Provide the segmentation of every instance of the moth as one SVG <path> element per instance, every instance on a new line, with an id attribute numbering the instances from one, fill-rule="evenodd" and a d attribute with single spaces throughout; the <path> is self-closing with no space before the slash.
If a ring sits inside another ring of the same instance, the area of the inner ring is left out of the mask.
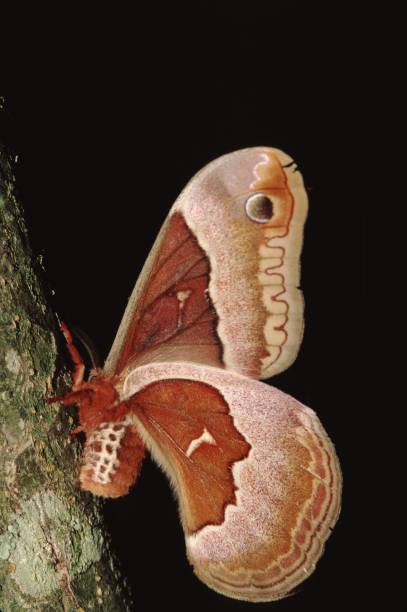
<path id="1" fill-rule="evenodd" d="M 84 366 L 67 328 L 63 328 L 74 364 L 71 392 L 53 401 L 79 404 L 80 427 L 86 437 L 79 479 L 82 490 L 113 498 L 126 494 L 138 478 L 144 455 L 148 450 L 169 478 L 178 499 L 180 517 L 185 536 L 187 556 L 197 576 L 212 589 L 229 597 L 251 601 L 271 601 L 284 597 L 313 571 L 340 510 L 341 476 L 337 455 L 315 412 L 279 390 L 260 381 L 285 370 L 295 360 L 303 334 L 303 297 L 299 288 L 300 256 L 308 198 L 296 163 L 282 151 L 262 146 L 231 152 L 208 164 L 190 181 L 171 208 L 134 289 L 104 368 L 92 371 L 89 380 L 84 382 Z"/>

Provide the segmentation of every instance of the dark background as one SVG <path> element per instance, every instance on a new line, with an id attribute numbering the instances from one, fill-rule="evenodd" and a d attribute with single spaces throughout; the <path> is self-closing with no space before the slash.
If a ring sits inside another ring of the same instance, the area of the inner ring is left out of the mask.
<path id="1" fill-rule="evenodd" d="M 0 137 L 17 158 L 15 171 L 34 250 L 43 260 L 56 311 L 64 320 L 78 325 L 92 337 L 103 358 L 107 355 L 131 290 L 168 209 L 189 178 L 205 164 L 223 153 L 248 146 L 268 145 L 283 149 L 297 160 L 309 192 L 310 210 L 305 232 L 302 279 L 306 303 L 304 342 L 297 360 L 289 370 L 273 379 L 273 384 L 315 409 L 336 446 L 344 472 L 343 511 L 314 574 L 289 598 L 272 604 L 258 604 L 256 609 L 280 612 L 311 610 L 400 610 L 392 595 L 398 561 L 394 553 L 398 525 L 386 515 L 395 479 L 382 465 L 379 449 L 368 446 L 370 411 L 364 392 L 369 376 L 363 294 L 365 283 L 365 203 L 358 193 L 360 166 L 370 147 L 368 135 L 377 123 L 365 92 L 384 61 L 382 42 L 393 26 L 331 3 L 311 9 L 308 2 L 281 6 L 277 3 L 197 3 L 187 9 L 135 16 L 124 21 L 2 24 L 0 92 L 5 98 Z M 129 583 L 133 586 L 138 611 L 209 609 L 213 611 L 254 609 L 253 604 L 229 600 L 209 590 L 195 578 L 185 558 L 183 537 L 173 497 L 164 475 L 148 460 L 137 486 L 127 498 L 106 503 L 106 517 Z M 383 424 L 381 445 L 392 444 Z"/>

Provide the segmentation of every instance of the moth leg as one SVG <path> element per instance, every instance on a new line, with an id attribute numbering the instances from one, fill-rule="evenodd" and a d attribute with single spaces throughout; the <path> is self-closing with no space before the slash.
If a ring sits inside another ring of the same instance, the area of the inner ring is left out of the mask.
<path id="1" fill-rule="evenodd" d="M 61 320 L 60 328 L 65 338 L 68 350 L 72 360 L 74 368 L 71 373 L 72 383 L 72 390 L 74 391 L 79 388 L 84 379 L 85 365 L 81 356 L 78 350 L 74 344 L 71 333 L 69 329 L 65 323 Z"/>
<path id="2" fill-rule="evenodd" d="M 56 396 L 46 399 L 47 404 L 58 403 L 62 403 L 65 405 L 69 405 L 80 402 L 80 400 L 86 398 L 87 391 L 76 391 L 67 394 L 63 396 Z M 72 431 L 68 434 L 72 437 L 85 430 L 82 426 L 78 426 Z"/>

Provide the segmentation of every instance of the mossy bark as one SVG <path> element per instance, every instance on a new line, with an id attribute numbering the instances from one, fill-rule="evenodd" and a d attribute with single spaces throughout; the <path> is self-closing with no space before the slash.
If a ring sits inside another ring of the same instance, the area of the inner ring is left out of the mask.
<path id="1" fill-rule="evenodd" d="M 73 611 L 86 610 L 120 611 L 133 609 L 104 532 L 100 501 L 79 491 L 76 483 L 81 450 L 80 442 L 68 436 L 74 421 L 75 409 L 46 403 L 45 398 L 65 391 L 69 379 L 67 370 L 58 354 L 56 320 L 47 304 L 41 281 L 42 270 L 39 262 L 33 259 L 21 210 L 15 196 L 11 164 L 4 151 L 0 150 L 0 547 L 0 610 L 7 612 L 25 610 Z"/>

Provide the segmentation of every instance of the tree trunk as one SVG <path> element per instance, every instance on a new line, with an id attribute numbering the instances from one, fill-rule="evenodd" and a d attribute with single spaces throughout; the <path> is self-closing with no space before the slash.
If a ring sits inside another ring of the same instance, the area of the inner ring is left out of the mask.
<path id="1" fill-rule="evenodd" d="M 56 338 L 60 338 L 54 316 L 47 304 L 41 281 L 41 265 L 33 259 L 21 210 L 13 193 L 14 185 L 10 161 L 0 149 L 0 474 L 0 610 L 7 612 L 25 610 L 75 611 L 88 610 L 121 611 L 132 609 L 114 558 L 109 550 L 108 539 L 103 529 L 100 500 L 78 490 L 76 482 L 81 451 L 80 442 L 70 438 L 69 433 L 73 426 L 75 409 L 46 403 L 46 398 L 65 391 L 70 378 L 58 354 Z"/>

